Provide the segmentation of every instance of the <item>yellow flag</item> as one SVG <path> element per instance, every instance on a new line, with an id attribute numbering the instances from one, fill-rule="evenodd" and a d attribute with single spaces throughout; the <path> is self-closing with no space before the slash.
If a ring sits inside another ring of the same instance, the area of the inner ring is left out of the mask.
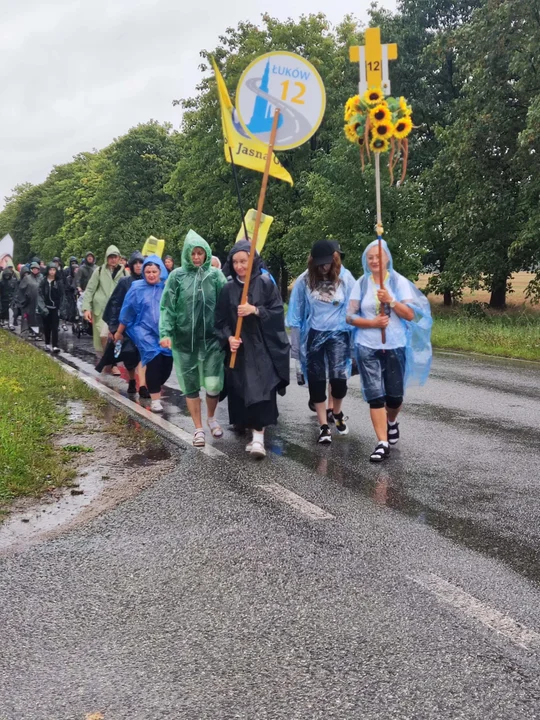
<path id="1" fill-rule="evenodd" d="M 255 209 L 250 209 L 245 213 L 244 221 L 237 235 L 236 242 L 245 239 L 251 241 L 252 239 L 255 226 L 255 222 L 257 213 Z M 261 217 L 261 222 L 259 228 L 257 243 L 257 251 L 260 253 L 264 247 L 269 231 L 271 225 L 273 221 L 274 217 L 263 213 Z M 245 229 L 248 233 L 248 238 L 245 238 Z"/>
<path id="2" fill-rule="evenodd" d="M 267 156 L 267 146 L 259 141 L 253 139 L 247 135 L 237 119 L 235 109 L 231 101 L 223 78 L 213 58 L 212 62 L 216 77 L 221 110 L 222 126 L 224 138 L 224 152 L 226 161 L 231 163 L 231 152 L 235 164 L 263 173 Z M 293 185 L 292 177 L 280 162 L 277 156 L 273 152 L 270 170 L 270 175 Z"/>

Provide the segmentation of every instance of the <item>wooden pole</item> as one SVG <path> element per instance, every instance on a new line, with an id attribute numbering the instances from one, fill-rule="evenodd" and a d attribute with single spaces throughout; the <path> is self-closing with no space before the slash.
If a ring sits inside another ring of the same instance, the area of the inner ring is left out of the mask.
<path id="1" fill-rule="evenodd" d="M 246 304 L 248 297 L 249 287 L 258 238 L 258 234 L 261 222 L 263 211 L 274 147 L 278 126 L 280 111 L 277 107 L 274 114 L 272 127 L 269 142 L 266 161 L 259 198 L 255 223 L 251 245 L 247 270 L 240 304 Z M 238 316 L 235 334 L 236 339 L 240 339 L 243 322 L 243 318 Z M 233 352 L 231 355 L 229 368 L 233 369 L 235 365 L 237 352 Z"/>
<path id="2" fill-rule="evenodd" d="M 231 147 L 229 145 L 229 152 L 235 186 L 237 194 L 238 205 L 241 215 L 241 222 L 243 227 L 246 240 L 249 240 L 249 236 L 245 220 L 245 214 L 243 208 L 241 197 L 240 187 L 233 155 Z"/>
<path id="3" fill-rule="evenodd" d="M 376 206 L 377 222 L 376 229 L 378 242 L 379 264 L 379 281 L 380 289 L 384 288 L 383 260 L 382 238 L 383 230 L 382 220 L 381 197 L 380 163 L 380 153 L 376 152 L 375 155 L 375 170 L 376 192 Z M 386 344 L 386 332 L 384 328 L 381 328 L 381 335 L 382 343 Z M 385 312 L 384 304 L 380 302 L 380 314 L 384 316 Z"/>

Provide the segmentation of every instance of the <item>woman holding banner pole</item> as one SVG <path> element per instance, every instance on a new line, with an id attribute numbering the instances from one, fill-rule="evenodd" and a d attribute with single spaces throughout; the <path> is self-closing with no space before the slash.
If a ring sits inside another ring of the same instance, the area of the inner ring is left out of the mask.
<path id="1" fill-rule="evenodd" d="M 364 397 L 370 406 L 370 415 L 378 442 L 370 458 L 370 462 L 381 462 L 388 458 L 391 445 L 396 445 L 400 436 L 397 418 L 401 408 L 406 387 L 410 383 L 424 384 L 429 374 L 432 355 L 430 339 L 432 321 L 429 301 L 409 280 L 394 270 L 391 253 L 385 241 L 378 239 L 369 244 L 363 254 L 362 259 L 364 274 L 355 284 L 350 297 L 347 320 L 348 324 L 356 328 L 354 337 L 355 351 Z M 379 242 L 383 251 L 379 253 Z"/>
<path id="2" fill-rule="evenodd" d="M 228 261 L 231 277 L 222 290 L 217 304 L 215 327 L 222 346 L 227 353 L 226 366 L 226 382 L 230 424 L 243 426 L 253 431 L 252 439 L 245 448 L 255 458 L 265 458 L 264 433 L 267 426 L 275 424 L 278 418 L 277 394 L 283 395 L 289 382 L 289 342 L 285 328 L 283 303 L 278 288 L 268 274 L 263 272 L 260 257 L 255 254 L 246 304 L 240 304 L 249 261 L 250 243 L 244 240 L 237 243 L 229 253 Z M 235 339 L 235 329 L 239 318 L 244 318 L 240 337 Z M 233 370 L 228 366 L 231 353 L 236 353 L 236 362 Z"/>

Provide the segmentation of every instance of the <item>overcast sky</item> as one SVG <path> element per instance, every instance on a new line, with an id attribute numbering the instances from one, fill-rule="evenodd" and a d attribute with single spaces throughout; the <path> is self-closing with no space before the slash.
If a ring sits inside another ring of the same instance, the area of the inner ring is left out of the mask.
<path id="1" fill-rule="evenodd" d="M 138 123 L 154 119 L 180 125 L 181 109 L 172 107 L 172 100 L 191 96 L 199 79 L 200 49 L 213 49 L 226 28 L 244 20 L 259 21 L 262 13 L 268 11 L 280 20 L 322 10 L 332 22 L 339 22 L 348 12 L 365 21 L 369 0 L 274 0 L 267 2 L 258 0 L 80 0 L 0 0 L 0 210 L 13 187 L 27 181 L 35 183 L 43 181 L 54 165 L 68 162 L 75 153 L 103 147 Z M 380 4 L 392 10 L 395 6 L 395 0 L 383 0 Z"/>

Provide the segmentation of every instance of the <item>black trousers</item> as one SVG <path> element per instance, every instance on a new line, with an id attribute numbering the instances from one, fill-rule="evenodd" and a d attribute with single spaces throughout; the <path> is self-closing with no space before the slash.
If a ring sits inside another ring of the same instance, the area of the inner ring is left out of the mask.
<path id="1" fill-rule="evenodd" d="M 160 393 L 163 384 L 167 381 L 171 373 L 173 365 L 173 360 L 172 356 L 165 355 L 161 352 L 146 365 L 146 385 L 150 394 Z"/>
<path id="2" fill-rule="evenodd" d="M 54 347 L 58 347 L 58 340 L 59 318 L 58 309 L 53 309 L 49 308 L 49 312 L 47 316 L 42 316 L 43 328 L 45 340 L 45 344 Z"/>

